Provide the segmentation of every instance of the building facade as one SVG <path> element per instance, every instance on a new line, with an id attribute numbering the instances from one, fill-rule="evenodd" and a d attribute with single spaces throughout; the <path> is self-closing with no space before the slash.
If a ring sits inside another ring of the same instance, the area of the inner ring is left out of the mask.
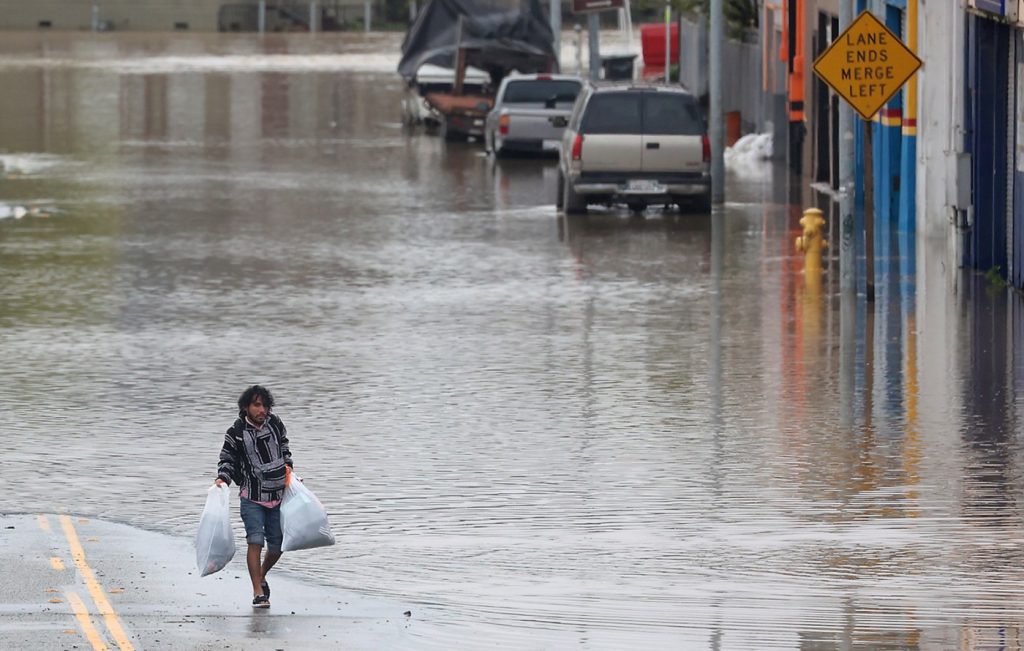
<path id="1" fill-rule="evenodd" d="M 853 0 L 854 16 L 868 10 L 922 59 L 922 68 L 874 117 L 867 129 L 858 117 L 854 132 L 856 232 L 863 235 L 866 207 L 873 212 L 876 254 L 886 255 L 891 233 L 912 234 L 946 243 L 951 264 L 1000 277 L 1024 290 L 1024 0 L 957 0 L 953 2 L 928 2 L 924 0 Z M 789 81 L 790 157 L 798 157 L 791 170 L 820 183 L 829 182 L 836 188 L 838 133 L 836 115 L 837 97 L 810 71 L 814 60 L 838 35 L 838 12 L 834 4 L 804 0 L 784 0 L 790 25 L 811 42 L 802 50 L 814 54 L 804 60 L 797 37 L 787 39 L 806 69 L 803 75 L 792 74 Z M 865 192 L 865 171 L 871 170 L 871 192 Z M 806 138 L 801 148 L 795 148 L 793 139 Z M 802 22 L 794 21 L 793 14 L 805 16 Z"/>
<path id="2" fill-rule="evenodd" d="M 919 96 L 923 111 L 917 194 L 921 204 L 922 234 L 930 238 L 947 238 L 953 260 L 964 267 L 1005 279 L 1018 288 L 1024 288 L 1024 78 L 1024 4 L 1017 0 L 962 0 L 956 3 L 937 3 L 921 13 L 918 22 L 924 42 L 944 45 L 921 48 L 920 55 L 925 64 L 919 76 Z"/>

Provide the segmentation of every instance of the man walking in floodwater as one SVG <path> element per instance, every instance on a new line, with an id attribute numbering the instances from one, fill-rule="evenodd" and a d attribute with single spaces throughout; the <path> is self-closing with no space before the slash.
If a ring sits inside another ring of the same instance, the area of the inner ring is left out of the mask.
<path id="1" fill-rule="evenodd" d="M 247 565 L 253 588 L 253 608 L 269 608 L 270 589 L 265 576 L 281 557 L 282 533 L 280 517 L 280 506 L 284 489 L 293 465 L 285 425 L 272 411 L 274 399 L 269 390 L 259 385 L 254 385 L 247 388 L 238 399 L 239 414 L 233 425 L 227 430 L 219 459 L 217 485 L 235 483 L 239 484 L 240 512 L 246 530 L 247 550 Z M 264 543 L 267 548 L 266 556 L 261 559 Z"/>

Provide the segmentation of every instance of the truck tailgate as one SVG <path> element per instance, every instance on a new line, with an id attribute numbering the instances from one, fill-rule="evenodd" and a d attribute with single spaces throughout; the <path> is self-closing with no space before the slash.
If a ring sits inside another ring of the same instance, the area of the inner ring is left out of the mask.
<path id="1" fill-rule="evenodd" d="M 567 119 L 570 111 L 543 109 L 534 109 L 510 107 L 502 110 L 502 115 L 507 116 L 508 130 L 502 137 L 509 140 L 538 141 L 559 141 L 565 127 L 556 127 L 552 122 L 553 118 L 561 116 Z"/>
<path id="2" fill-rule="evenodd" d="M 705 163 L 703 157 L 703 144 L 701 136 L 675 135 L 644 135 L 643 139 L 642 160 L 641 169 L 645 172 L 689 172 L 698 173 L 704 171 Z"/>

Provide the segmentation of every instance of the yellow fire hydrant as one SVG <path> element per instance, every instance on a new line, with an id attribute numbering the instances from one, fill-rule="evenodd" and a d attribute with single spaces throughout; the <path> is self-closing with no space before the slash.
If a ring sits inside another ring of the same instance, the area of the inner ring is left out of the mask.
<path id="1" fill-rule="evenodd" d="M 799 222 L 803 229 L 802 235 L 796 238 L 796 249 L 805 254 L 805 271 L 820 271 L 822 267 L 822 252 L 828 245 L 827 241 L 823 239 L 822 234 L 823 228 L 826 222 L 820 209 L 810 208 L 805 210 Z"/>

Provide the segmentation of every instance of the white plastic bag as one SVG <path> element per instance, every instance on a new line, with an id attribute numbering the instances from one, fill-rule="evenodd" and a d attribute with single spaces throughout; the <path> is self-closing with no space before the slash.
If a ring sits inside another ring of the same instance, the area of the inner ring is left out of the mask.
<path id="1" fill-rule="evenodd" d="M 336 540 L 330 530 L 325 509 L 313 493 L 292 473 L 290 480 L 285 488 L 280 511 L 281 524 L 283 535 L 282 551 L 290 551 L 334 545 Z"/>
<path id="2" fill-rule="evenodd" d="M 201 516 L 196 537 L 196 555 L 197 567 L 202 577 L 223 569 L 232 558 L 235 552 L 235 544 L 230 520 L 229 491 L 228 485 L 215 485 L 210 487 L 204 510 Z"/>

